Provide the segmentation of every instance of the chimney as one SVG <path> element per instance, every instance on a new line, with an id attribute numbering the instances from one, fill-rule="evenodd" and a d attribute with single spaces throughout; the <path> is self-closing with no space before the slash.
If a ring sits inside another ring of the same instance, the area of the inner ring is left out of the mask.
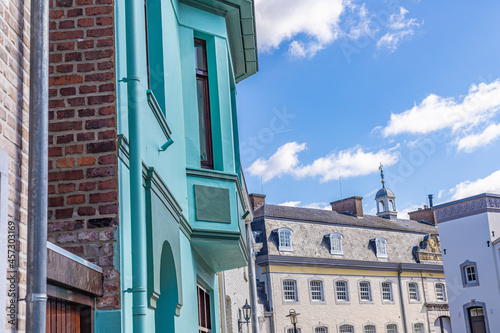
<path id="1" fill-rule="evenodd" d="M 257 210 L 260 207 L 265 205 L 265 201 L 266 195 L 253 193 L 249 195 L 252 208 L 253 211 Z"/>
<path id="2" fill-rule="evenodd" d="M 408 213 L 410 220 L 422 221 L 423 220 L 435 225 L 435 218 L 433 210 L 431 207 L 427 207 L 423 209 L 421 208 L 420 208 L 416 211 L 410 212 Z"/>
<path id="3" fill-rule="evenodd" d="M 356 215 L 358 217 L 363 217 L 363 211 L 362 200 L 363 198 L 358 196 L 354 196 L 344 199 L 343 199 L 336 201 L 330 203 L 332 207 L 332 210 L 338 212 L 349 212 Z"/>
<path id="4" fill-rule="evenodd" d="M 433 206 L 433 194 L 429 194 L 428 197 L 429 203 L 429 207 L 432 208 Z"/>

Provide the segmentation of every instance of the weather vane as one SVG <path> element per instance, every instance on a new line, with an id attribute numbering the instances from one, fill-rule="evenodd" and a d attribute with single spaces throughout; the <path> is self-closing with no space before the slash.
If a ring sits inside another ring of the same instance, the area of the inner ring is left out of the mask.
<path id="1" fill-rule="evenodd" d="M 381 178 L 382 179 L 381 182 L 383 186 L 384 189 L 385 187 L 385 183 L 384 179 L 383 166 L 381 162 L 379 167 Z"/>

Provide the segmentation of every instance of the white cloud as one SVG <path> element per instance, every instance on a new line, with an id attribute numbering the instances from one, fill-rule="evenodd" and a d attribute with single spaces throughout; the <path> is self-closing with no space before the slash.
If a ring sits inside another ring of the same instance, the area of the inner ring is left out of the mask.
<path id="1" fill-rule="evenodd" d="M 398 46 L 402 41 L 410 39 L 414 34 L 414 30 L 419 27 L 423 23 L 418 23 L 416 19 L 413 18 L 409 19 L 404 18 L 409 11 L 404 8 L 400 6 L 400 12 L 397 14 L 392 14 L 389 19 L 388 32 L 379 39 L 377 43 L 377 48 L 386 48 L 393 52 L 397 49 Z"/>
<path id="2" fill-rule="evenodd" d="M 288 201 L 278 204 L 281 206 L 296 207 L 309 208 L 325 210 L 331 210 L 331 205 L 325 202 L 318 202 L 306 204 L 302 204 L 302 202 L 300 201 Z"/>
<path id="3" fill-rule="evenodd" d="M 340 16 L 344 9 L 343 0 L 255 0 L 256 14 L 257 32 L 259 47 L 262 51 L 267 52 L 277 49 L 283 41 L 292 40 L 291 46 L 290 53 L 302 54 L 311 56 L 328 44 L 334 41 L 338 35 L 338 24 Z M 296 43 L 292 39 L 299 34 L 305 34 L 312 39 L 312 43 L 299 45 Z"/>
<path id="4" fill-rule="evenodd" d="M 483 193 L 500 193 L 500 170 L 498 170 L 484 178 L 477 179 L 473 181 L 468 180 L 458 184 L 447 192 L 452 195 L 451 200 L 457 200 L 476 195 Z"/>
<path id="5" fill-rule="evenodd" d="M 486 123 L 500 108 L 500 79 L 488 84 L 484 83 L 471 85 L 467 95 L 459 98 L 447 97 L 443 97 L 433 94 L 428 95 L 420 104 L 416 105 L 411 109 L 398 114 L 392 114 L 386 127 L 381 130 L 384 137 L 405 133 L 420 134 L 427 134 L 434 131 L 445 129 L 451 129 L 455 132 L 462 129 L 462 130 Z"/>
<path id="6" fill-rule="evenodd" d="M 492 124 L 487 127 L 479 133 L 465 136 L 459 139 L 457 143 L 457 151 L 463 151 L 469 153 L 482 146 L 485 146 L 499 137 L 500 137 L 500 124 Z"/>
<path id="7" fill-rule="evenodd" d="M 420 204 L 422 205 L 412 205 L 403 209 L 404 210 L 398 211 L 398 218 L 403 219 L 409 219 L 409 217 L 408 213 L 411 212 L 418 210 L 418 208 L 423 207 L 424 204 Z"/>
<path id="8" fill-rule="evenodd" d="M 358 146 L 335 153 L 330 153 L 313 161 L 311 164 L 303 165 L 299 162 L 298 153 L 307 148 L 305 143 L 299 144 L 295 142 L 290 142 L 278 148 L 277 152 L 268 159 L 259 158 L 247 169 L 251 175 L 261 177 L 264 182 L 286 174 L 301 178 L 311 177 L 314 178 L 319 177 L 321 182 L 325 182 L 342 178 L 348 178 L 366 175 L 378 171 L 379 164 L 382 163 L 387 166 L 394 165 L 398 160 L 399 154 L 396 150 L 399 146 L 389 149 L 382 149 L 377 152 L 367 152 L 362 148 Z"/>

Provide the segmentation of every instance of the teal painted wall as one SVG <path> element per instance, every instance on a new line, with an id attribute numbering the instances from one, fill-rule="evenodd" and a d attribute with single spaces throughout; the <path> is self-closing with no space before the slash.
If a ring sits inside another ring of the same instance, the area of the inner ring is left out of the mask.
<path id="1" fill-rule="evenodd" d="M 157 118 L 148 103 L 147 90 L 146 44 L 139 50 L 142 66 L 139 75 L 143 93 L 139 98 L 140 103 L 142 142 L 142 157 L 145 167 L 153 167 L 167 189 L 168 196 L 178 204 L 181 211 L 176 217 L 187 222 L 183 233 L 180 221 L 178 232 L 178 249 L 173 249 L 180 257 L 181 284 L 182 306 L 173 319 L 176 333 L 196 332 L 198 328 L 197 307 L 197 284 L 203 285 L 212 294 L 212 332 L 220 332 L 217 275 L 208 261 L 197 252 L 190 235 L 191 228 L 212 229 L 218 232 L 233 231 L 244 232 L 244 221 L 241 217 L 246 209 L 241 202 L 241 193 L 234 182 L 207 177 L 201 179 L 186 175 L 186 168 L 200 169 L 194 50 L 193 41 L 194 36 L 207 40 L 208 50 L 209 78 L 215 161 L 214 169 L 224 174 L 240 176 L 234 79 L 231 71 L 232 67 L 225 18 L 179 3 L 175 0 L 149 0 L 153 9 L 148 15 L 151 21 L 161 25 L 155 33 L 149 34 L 151 51 L 161 73 L 150 73 L 154 76 L 163 74 L 163 80 L 152 89 L 161 108 L 164 126 Z M 120 274 L 122 293 L 122 310 L 111 313 L 97 313 L 96 318 L 96 332 L 132 332 L 132 294 L 126 290 L 132 287 L 131 246 L 130 186 L 126 144 L 122 144 L 120 150 L 119 181 L 119 246 L 115 256 L 116 274 Z M 230 189 L 231 224 L 196 221 L 194 211 L 193 184 L 201 184 Z M 125 30 L 126 20 L 123 3 L 119 2 L 115 7 L 116 33 L 116 59 L 118 123 L 118 133 L 128 140 L 127 83 L 119 81 L 127 77 L 126 40 Z M 163 284 L 156 306 L 168 316 L 172 317 L 172 299 L 166 300 L 166 295 L 172 296 L 178 290 L 171 290 L 171 285 Z M 155 332 L 155 317 L 161 313 L 151 304 L 147 310 L 148 332 Z M 148 267 L 148 275 L 163 276 L 163 281 L 175 279 L 167 270 Z M 171 254 L 158 256 L 157 252 L 152 265 L 174 265 L 173 261 L 166 259 Z M 139 40 L 146 40 L 145 25 L 136 31 Z M 144 11 L 143 1 L 136 1 L 136 10 L 142 18 Z M 174 143 L 164 152 L 158 150 L 171 137 Z M 146 221 L 146 215 L 143 223 L 150 223 L 154 233 L 155 219 Z M 170 331 L 170 322 L 157 331 Z M 234 246 L 247 242 L 244 236 L 240 241 L 234 240 Z M 221 245 L 215 240 L 210 246 L 215 248 Z"/>

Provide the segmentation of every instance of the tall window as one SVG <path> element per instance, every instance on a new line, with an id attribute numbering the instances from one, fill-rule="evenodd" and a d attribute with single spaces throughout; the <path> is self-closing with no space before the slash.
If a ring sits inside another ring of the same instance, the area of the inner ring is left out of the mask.
<path id="1" fill-rule="evenodd" d="M 382 285 L 382 297 L 383 301 L 391 301 L 393 300 L 392 291 L 392 284 L 389 282 L 383 282 Z"/>
<path id="2" fill-rule="evenodd" d="M 328 333 L 328 329 L 325 327 L 317 327 L 314 332 L 317 333 Z"/>
<path id="3" fill-rule="evenodd" d="M 278 230 L 279 246 L 278 250 L 281 251 L 292 251 L 292 245 L 291 238 L 292 230 L 288 228 L 279 228 Z"/>
<path id="4" fill-rule="evenodd" d="M 311 282 L 310 280 L 310 285 L 311 299 L 314 301 L 322 301 L 324 300 L 323 293 L 323 285 L 321 280 L 312 280 Z"/>
<path id="5" fill-rule="evenodd" d="M 386 239 L 378 237 L 378 238 L 375 239 L 376 251 L 377 258 L 378 257 L 383 258 L 387 258 L 387 254 L 386 245 L 387 242 Z"/>
<path id="6" fill-rule="evenodd" d="M 201 166 L 202 168 L 213 169 L 213 159 L 212 136 L 211 120 L 209 94 L 208 68 L 207 61 L 207 56 L 206 41 L 199 39 L 194 40 L 196 67 L 197 100 L 198 104 L 199 131 L 200 143 L 200 154 Z"/>
<path id="7" fill-rule="evenodd" d="M 370 283 L 368 282 L 361 282 L 359 283 L 360 299 L 363 301 L 369 301 L 371 300 L 371 296 Z"/>
<path id="8" fill-rule="evenodd" d="M 343 254 L 342 242 L 343 236 L 340 234 L 336 233 L 332 233 L 331 235 L 330 233 L 330 238 L 331 254 Z"/>
<path id="9" fill-rule="evenodd" d="M 477 279 L 476 277 L 476 273 L 475 266 L 470 265 L 465 267 L 465 274 L 467 283 L 475 283 Z"/>
<path id="10" fill-rule="evenodd" d="M 438 283 L 435 285 L 436 295 L 436 299 L 439 301 L 446 301 L 445 291 L 445 287 L 444 284 Z"/>
<path id="11" fill-rule="evenodd" d="M 415 323 L 413 329 L 414 333 L 424 333 L 424 325 L 421 323 Z"/>
<path id="12" fill-rule="evenodd" d="M 297 301 L 297 292 L 296 281 L 294 280 L 283 280 L 283 287 L 284 299 L 287 301 Z"/>
<path id="13" fill-rule="evenodd" d="M 198 285 L 198 307 L 199 329 L 199 333 L 211 332 L 211 323 L 210 300 L 210 296 L 205 289 Z"/>
<path id="14" fill-rule="evenodd" d="M 390 324 L 386 326 L 386 333 L 397 333 L 397 326 L 394 324 Z"/>
<path id="15" fill-rule="evenodd" d="M 465 262 L 460 265 L 463 286 L 464 288 L 469 287 L 479 286 L 479 278 L 478 273 L 477 264 L 478 263 L 467 260 Z"/>
<path id="16" fill-rule="evenodd" d="M 365 327 L 364 325 L 363 333 L 376 333 L 376 331 L 375 326 L 371 325 L 366 325 Z"/>
<path id="17" fill-rule="evenodd" d="M 354 331 L 353 326 L 349 325 L 343 325 L 339 327 L 339 333 L 353 333 Z"/>
<path id="18" fill-rule="evenodd" d="M 345 281 L 336 281 L 336 297 L 338 301 L 348 301 L 348 291 L 347 282 Z"/>
<path id="19" fill-rule="evenodd" d="M 408 284 L 409 292 L 409 299 L 413 301 L 417 301 L 419 300 L 418 287 L 416 283 L 410 283 Z"/>

